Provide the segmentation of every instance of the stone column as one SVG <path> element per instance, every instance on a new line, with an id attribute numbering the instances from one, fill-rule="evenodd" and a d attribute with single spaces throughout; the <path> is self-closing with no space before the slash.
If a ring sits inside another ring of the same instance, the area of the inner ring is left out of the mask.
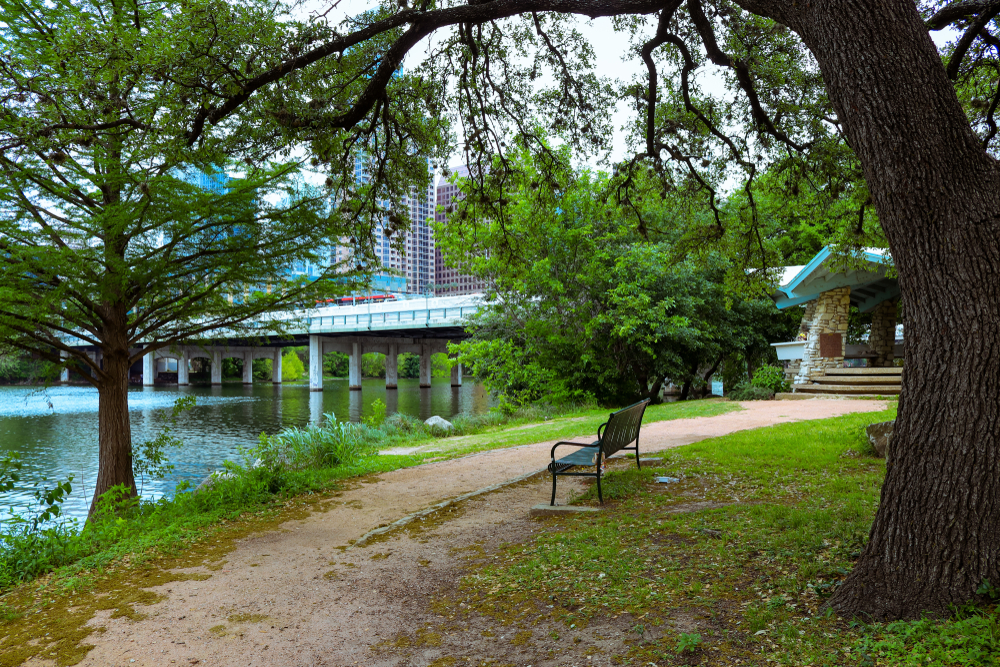
<path id="1" fill-rule="evenodd" d="M 354 342 L 350 344 L 351 346 L 351 352 L 349 358 L 349 389 L 355 391 L 361 391 L 361 387 L 363 346 L 361 342 Z"/>
<path id="2" fill-rule="evenodd" d="M 894 355 L 895 335 L 897 304 L 895 300 L 888 300 L 879 304 L 872 312 L 872 322 L 868 343 L 871 352 L 878 355 L 869 359 L 869 365 L 875 367 L 893 367 Z"/>
<path id="3" fill-rule="evenodd" d="M 189 376 L 189 356 L 187 351 L 183 350 L 180 353 L 178 360 L 178 386 L 190 385 Z"/>
<path id="4" fill-rule="evenodd" d="M 841 287 L 821 293 L 817 298 L 813 317 L 809 326 L 801 365 L 795 380 L 795 384 L 809 384 L 815 378 L 825 376 L 827 368 L 839 368 L 843 366 L 850 305 L 850 287 Z M 837 354 L 825 357 L 821 355 L 821 337 L 825 334 L 840 334 L 840 346 Z"/>
<path id="5" fill-rule="evenodd" d="M 385 362 L 386 376 L 386 389 L 397 389 L 398 383 L 398 344 L 392 343 L 387 345 L 387 353 Z"/>
<path id="6" fill-rule="evenodd" d="M 154 352 L 148 352 L 143 357 L 143 386 L 153 386 L 155 377 L 155 365 Z"/>
<path id="7" fill-rule="evenodd" d="M 421 349 L 419 361 L 419 387 L 424 388 L 431 387 L 432 378 L 431 367 L 431 353 L 430 346 L 426 345 L 421 345 Z"/>
<path id="8" fill-rule="evenodd" d="M 309 367 L 310 391 L 319 392 L 323 391 L 323 349 L 322 340 L 319 336 L 313 335 L 309 335 Z"/>
<path id="9" fill-rule="evenodd" d="M 282 384 L 282 348 L 274 348 L 272 367 L 272 384 Z"/>
<path id="10" fill-rule="evenodd" d="M 63 367 L 60 372 L 60 383 L 67 383 L 69 380 L 69 371 L 68 367 Z M 65 364 L 69 358 L 69 353 L 65 351 L 60 351 L 60 357 Z"/>
<path id="11" fill-rule="evenodd" d="M 249 385 L 253 384 L 253 375 L 252 371 L 253 353 L 252 349 L 243 353 L 243 385 Z"/>
<path id="12" fill-rule="evenodd" d="M 462 387 L 462 367 L 461 363 L 456 360 L 453 364 L 451 368 L 451 387 Z"/>
<path id="13" fill-rule="evenodd" d="M 212 351 L 211 362 L 211 384 L 217 386 L 222 384 L 222 354 L 221 350 L 216 349 Z"/>

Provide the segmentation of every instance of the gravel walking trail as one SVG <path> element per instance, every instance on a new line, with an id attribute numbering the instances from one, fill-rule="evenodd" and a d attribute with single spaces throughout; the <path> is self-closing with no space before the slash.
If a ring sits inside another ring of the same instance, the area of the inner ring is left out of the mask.
<path id="1" fill-rule="evenodd" d="M 344 491 L 318 513 L 240 541 L 219 572 L 197 567 L 189 571 L 211 574 L 205 581 L 177 581 L 151 589 L 167 596 L 164 601 L 140 610 L 149 616 L 138 623 L 101 612 L 90 623 L 108 629 L 85 640 L 96 645 L 80 665 L 134 667 L 179 665 L 276 666 L 348 665 L 425 666 L 501 664 L 536 667 L 572 664 L 567 654 L 553 661 L 541 635 L 536 641 L 513 641 L 512 628 L 492 627 L 487 619 L 471 625 L 434 606 L 433 597 L 453 590 L 470 567 L 469 552 L 487 560 L 504 544 L 524 541 L 544 525 L 528 516 L 530 506 L 549 501 L 550 478 L 541 474 L 448 507 L 358 548 L 346 548 L 371 530 L 448 499 L 544 469 L 552 441 L 496 450 L 381 474 L 377 480 Z M 884 401 L 814 399 L 742 403 L 743 410 L 715 416 L 650 423 L 641 428 L 640 444 L 643 455 L 738 431 L 781 423 L 886 409 Z M 620 644 L 626 618 L 582 631 L 580 644 L 599 648 L 594 659 L 580 657 L 579 664 L 602 665 Z M 582 486 L 565 477 L 559 483 L 559 503 Z M 594 434 L 580 433 L 580 439 L 590 442 Z"/>

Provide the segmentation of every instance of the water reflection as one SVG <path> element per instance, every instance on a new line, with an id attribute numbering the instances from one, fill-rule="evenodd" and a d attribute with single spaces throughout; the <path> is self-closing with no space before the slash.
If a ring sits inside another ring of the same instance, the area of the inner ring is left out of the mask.
<path id="1" fill-rule="evenodd" d="M 143 495 L 152 499 L 171 492 L 182 479 L 196 484 L 225 460 L 237 458 L 238 448 L 253 445 L 261 432 L 272 434 L 286 427 L 318 423 L 326 412 L 335 414 L 338 419 L 356 421 L 372 413 L 371 404 L 378 398 L 386 403 L 388 413 L 403 412 L 425 420 L 434 414 L 449 418 L 459 413 L 480 413 L 489 409 L 488 396 L 481 386 L 471 383 L 456 389 L 443 377 L 431 388 L 420 389 L 417 380 L 399 379 L 399 389 L 386 391 L 383 379 L 362 380 L 363 391 L 348 391 L 347 380 L 325 380 L 324 392 L 310 392 L 307 385 L 235 384 L 219 386 L 157 387 L 134 388 L 128 395 L 134 443 L 153 438 L 160 431 L 177 398 L 194 394 L 198 403 L 177 424 L 172 433 L 184 440 L 183 450 L 171 452 L 171 461 L 176 467 L 169 479 L 144 484 Z M 74 491 L 64 508 L 73 516 L 84 517 L 87 511 L 97 470 L 97 391 L 88 387 L 53 387 L 46 390 L 27 387 L 0 387 L 0 456 L 18 452 L 24 465 L 21 479 L 28 483 L 41 479 L 62 480 L 72 473 Z M 24 487 L 6 496 L 3 505 L 24 506 L 29 497 Z"/>

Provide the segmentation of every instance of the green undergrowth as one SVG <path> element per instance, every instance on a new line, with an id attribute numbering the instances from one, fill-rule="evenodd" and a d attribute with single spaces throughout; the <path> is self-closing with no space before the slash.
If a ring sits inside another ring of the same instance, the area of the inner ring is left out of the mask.
<path id="1" fill-rule="evenodd" d="M 533 540 L 506 548 L 495 561 L 467 576 L 457 600 L 499 622 L 529 629 L 539 613 L 570 628 L 583 628 L 602 619 L 625 619 L 638 630 L 629 634 L 625 648 L 610 664 L 655 665 L 791 665 L 939 666 L 1000 664 L 1000 607 L 969 606 L 948 618 L 868 625 L 837 617 L 823 604 L 849 572 L 867 538 L 885 471 L 884 461 L 871 457 L 862 429 L 869 423 L 895 418 L 892 410 L 745 431 L 665 452 L 655 469 L 636 470 L 633 461 L 615 462 L 604 481 L 605 507 L 601 514 L 543 520 L 544 530 Z M 589 490 L 577 502 L 596 503 L 596 494 Z M 679 479 L 663 485 L 653 480 L 660 475 Z"/>
<path id="2" fill-rule="evenodd" d="M 265 436 L 205 487 L 196 490 L 180 486 L 175 496 L 151 502 L 121 502 L 85 525 L 55 522 L 43 530 L 6 532 L 0 554 L 0 667 L 20 664 L 32 657 L 49 659 L 60 665 L 77 664 L 87 653 L 86 637 L 98 630 L 86 625 L 101 610 L 111 610 L 113 616 L 142 617 L 141 607 L 162 599 L 145 588 L 188 578 L 207 578 L 238 539 L 255 532 L 272 530 L 285 521 L 325 508 L 349 485 L 376 481 L 379 473 L 482 450 L 514 446 L 551 438 L 592 435 L 609 411 L 576 407 L 565 416 L 537 406 L 491 424 L 489 417 L 456 418 L 453 423 L 474 437 L 443 437 L 427 430 L 417 419 L 395 416 L 373 423 L 347 425 L 330 420 L 320 426 L 287 430 L 274 436 Z M 740 408 L 734 404 L 717 401 L 692 401 L 649 408 L 645 422 L 717 414 Z M 379 448 L 432 441 L 459 443 L 448 450 L 400 456 L 377 455 Z M 209 571 L 177 573 L 178 569 L 203 568 Z M 539 427 L 522 428 L 540 418 Z"/>

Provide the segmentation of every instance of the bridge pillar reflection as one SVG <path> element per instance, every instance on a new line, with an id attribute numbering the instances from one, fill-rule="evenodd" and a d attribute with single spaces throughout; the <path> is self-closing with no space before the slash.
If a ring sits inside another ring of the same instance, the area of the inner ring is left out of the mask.
<path id="1" fill-rule="evenodd" d="M 274 348 L 272 366 L 272 383 L 277 384 L 282 384 L 282 348 Z"/>
<path id="2" fill-rule="evenodd" d="M 222 383 L 222 354 L 221 350 L 216 349 L 212 351 L 211 362 L 211 384 L 214 386 L 220 386 Z"/>
<path id="3" fill-rule="evenodd" d="M 419 370 L 419 385 L 422 389 L 431 387 L 431 349 L 429 345 L 423 344 L 420 347 Z"/>
<path id="4" fill-rule="evenodd" d="M 362 366 L 363 344 L 360 342 L 350 342 L 349 373 L 349 389 L 357 391 L 361 390 L 361 376 Z"/>
<path id="5" fill-rule="evenodd" d="M 392 343 L 387 346 L 387 352 L 385 362 L 385 367 L 386 389 L 397 389 L 398 383 L 398 344 Z"/>
<path id="6" fill-rule="evenodd" d="M 323 393 L 311 393 L 309 397 L 309 403 L 310 423 L 318 425 L 321 423 L 323 414 Z"/>
<path id="7" fill-rule="evenodd" d="M 321 336 L 309 335 L 309 369 L 310 391 L 317 392 L 322 392 L 323 388 L 323 346 Z"/>

